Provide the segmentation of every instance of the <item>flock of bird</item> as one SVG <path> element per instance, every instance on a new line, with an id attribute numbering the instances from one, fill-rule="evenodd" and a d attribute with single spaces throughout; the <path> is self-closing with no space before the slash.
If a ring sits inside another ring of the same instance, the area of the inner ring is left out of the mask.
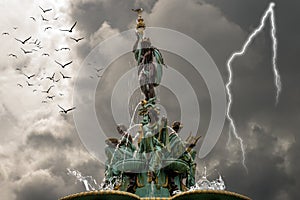
<path id="1" fill-rule="evenodd" d="M 17 67 L 16 69 L 25 79 L 24 83 L 17 83 L 17 87 L 21 88 L 25 87 L 25 82 L 28 88 L 33 88 L 32 93 L 41 92 L 43 95 L 43 99 L 40 103 L 47 103 L 54 102 L 56 96 L 52 89 L 56 87 L 56 84 L 62 80 L 68 80 L 73 78 L 69 75 L 68 76 L 66 70 L 74 62 L 71 60 L 65 62 L 59 61 L 51 57 L 51 53 L 47 52 L 44 52 L 40 55 L 43 57 L 48 57 L 54 60 L 50 62 L 56 63 L 59 69 L 59 73 L 56 71 L 51 74 L 47 76 L 46 72 L 42 73 L 40 72 L 31 74 L 25 73 L 27 66 Z M 29 37 L 23 38 L 12 37 L 12 39 L 19 43 L 21 52 L 23 52 L 24 56 L 31 56 L 36 53 L 41 52 L 43 48 L 43 43 L 40 39 L 35 39 L 31 36 L 27 36 Z M 45 28 L 41 29 L 45 32 L 55 28 L 49 24 L 49 21 L 54 21 L 58 20 L 58 16 L 50 20 L 48 13 L 54 12 L 52 8 L 48 8 L 46 9 L 39 6 L 39 8 L 41 11 L 40 18 L 41 22 L 45 24 Z M 84 37 L 75 38 L 69 35 L 74 32 L 77 24 L 77 20 L 70 28 L 59 28 L 58 31 L 63 32 L 67 35 L 68 39 L 72 40 L 77 43 L 84 39 Z M 75 109 L 77 107 L 65 108 L 60 105 L 58 103 L 57 105 L 60 110 L 59 112 L 65 114 Z M 62 47 L 60 48 L 55 48 L 54 51 L 71 51 L 71 47 Z M 11 57 L 11 59 L 18 59 L 19 54 L 9 52 L 8 57 Z M 38 89 L 38 87 L 42 87 L 41 81 L 47 81 L 46 85 L 48 85 L 46 89 Z M 102 76 L 98 73 L 103 69 L 94 67 L 96 71 L 95 73 L 98 78 Z M 13 35 L 6 31 L 2 33 L 2 37 L 7 37 Z M 39 18 L 35 16 L 28 17 L 36 23 Z M 57 92 L 60 97 L 65 95 L 61 92 Z M 13 27 L 14 31 L 18 29 L 18 27 Z M 91 74 L 90 78 L 95 78 Z"/>

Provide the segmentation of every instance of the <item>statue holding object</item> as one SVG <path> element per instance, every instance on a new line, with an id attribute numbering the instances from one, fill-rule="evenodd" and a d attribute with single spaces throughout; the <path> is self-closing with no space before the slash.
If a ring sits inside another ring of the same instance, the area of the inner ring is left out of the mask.
<path id="1" fill-rule="evenodd" d="M 138 74 L 141 91 L 143 92 L 147 101 L 150 99 L 155 97 L 155 92 L 154 88 L 160 84 L 162 76 L 162 66 L 164 63 L 162 55 L 158 49 L 152 46 L 149 38 L 144 37 L 145 24 L 141 14 L 143 10 L 140 9 L 133 10 L 138 13 L 138 17 L 137 21 L 136 30 L 137 40 L 133 47 L 133 51 L 138 67 Z M 152 62 L 155 60 L 156 61 L 156 65 Z"/>

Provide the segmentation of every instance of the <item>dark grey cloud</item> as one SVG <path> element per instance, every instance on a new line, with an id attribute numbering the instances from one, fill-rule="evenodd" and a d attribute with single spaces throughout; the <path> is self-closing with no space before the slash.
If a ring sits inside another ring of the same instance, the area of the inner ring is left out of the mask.
<path id="1" fill-rule="evenodd" d="M 145 1 L 121 1 L 115 0 L 107 1 L 109 0 L 102 1 L 89 0 L 85 1 L 77 1 L 71 3 L 71 14 L 72 18 L 77 19 L 79 22 L 81 28 L 85 33 L 90 34 L 95 33 L 105 20 L 114 28 L 116 28 L 122 31 L 127 30 L 129 25 L 135 18 L 135 14 L 130 10 L 138 7 L 143 7 L 146 12 L 150 12 L 156 1 L 157 0 Z"/>

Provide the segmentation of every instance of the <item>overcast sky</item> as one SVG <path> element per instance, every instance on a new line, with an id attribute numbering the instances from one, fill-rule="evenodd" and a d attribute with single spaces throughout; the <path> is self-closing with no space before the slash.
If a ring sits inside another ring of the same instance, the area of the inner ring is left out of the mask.
<path id="1" fill-rule="evenodd" d="M 84 187 L 79 183 L 75 184 L 75 177 L 68 176 L 66 168 L 74 168 L 101 181 L 103 177 L 103 164 L 90 154 L 80 141 L 71 112 L 65 115 L 60 113 L 59 105 L 66 109 L 76 106 L 72 102 L 74 85 L 77 77 L 83 88 L 87 87 L 87 81 L 98 81 L 96 69 L 100 68 L 97 62 L 86 60 L 87 66 L 91 70 L 86 74 L 78 74 L 80 68 L 92 50 L 103 41 L 113 35 L 134 28 L 136 15 L 129 9 L 141 7 L 145 9 L 144 16 L 147 26 L 168 28 L 186 34 L 202 45 L 215 62 L 225 84 L 228 79 L 226 63 L 232 53 L 240 49 L 249 35 L 260 23 L 260 19 L 270 2 L 269 0 L 172 0 L 134 0 L 130 1 L 110 0 L 43 1 L 39 0 L 5 0 L 0 2 L 0 123 L 0 184 L 1 198 L 9 200 L 30 200 L 45 199 L 53 200 L 69 194 L 83 191 Z M 245 145 L 245 161 L 248 171 L 242 165 L 242 155 L 238 140 L 228 134 L 228 121 L 225 122 L 221 136 L 212 151 L 204 159 L 198 159 L 198 178 L 206 165 L 211 178 L 215 178 L 220 172 L 224 179 L 228 190 L 247 195 L 253 199 L 278 200 L 293 200 L 299 198 L 298 190 L 300 186 L 300 164 L 298 157 L 300 153 L 299 136 L 300 105 L 299 84 L 300 70 L 298 66 L 299 41 L 300 29 L 297 25 L 300 2 L 296 0 L 276 1 L 275 12 L 278 43 L 278 52 L 277 63 L 282 82 L 282 92 L 277 106 L 274 105 L 276 92 L 272 67 L 272 41 L 270 35 L 270 25 L 267 19 L 265 29 L 255 38 L 244 56 L 237 58 L 233 64 L 233 77 L 232 90 L 233 96 L 232 115 L 236 122 L 237 130 Z M 97 88 L 95 100 L 97 118 L 109 137 L 115 134 L 115 124 L 110 107 L 110 99 L 113 87 L 122 74 L 129 70 L 134 62 L 133 55 L 129 53 L 120 57 L 103 73 L 103 77 Z M 195 89 L 201 111 L 201 121 L 199 130 L 203 136 L 207 128 L 211 114 L 209 94 L 201 77 L 195 76 L 189 62 L 169 52 L 163 52 L 166 63 L 183 74 Z M 180 117 L 180 113 L 176 109 L 179 104 L 174 93 L 162 86 L 159 90 L 161 103 L 168 111 L 170 123 Z M 132 94 L 132 102 L 138 102 L 142 96 L 138 91 Z M 77 22 L 72 32 L 63 31 L 59 29 L 69 29 Z M 73 62 L 63 68 L 56 62 L 63 63 Z M 190 130 L 186 125 L 182 131 L 188 134 Z M 24 44 L 14 38 L 23 40 L 32 37 Z M 53 85 L 48 94 L 43 92 Z M 83 39 L 76 42 L 70 37 Z M 44 9 L 53 9 L 44 13 L 40 7 Z M 22 49 L 33 52 L 25 54 Z M 61 73 L 72 78 L 63 78 Z M 36 75 L 28 79 L 25 75 Z M 49 78 L 54 74 L 54 82 Z M 53 100 L 48 97 L 54 95 Z M 47 21 L 42 20 L 42 15 Z"/>

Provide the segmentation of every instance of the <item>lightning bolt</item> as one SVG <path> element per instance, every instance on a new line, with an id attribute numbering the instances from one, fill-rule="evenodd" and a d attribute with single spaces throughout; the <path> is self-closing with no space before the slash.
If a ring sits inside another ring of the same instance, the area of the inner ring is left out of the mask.
<path id="1" fill-rule="evenodd" d="M 271 35 L 273 43 L 272 48 L 273 51 L 272 62 L 274 76 L 274 80 L 276 88 L 276 106 L 278 102 L 281 89 L 281 82 L 279 73 L 277 67 L 276 63 L 277 53 L 277 46 L 276 31 L 275 20 L 274 9 L 275 3 L 271 2 L 268 8 L 261 19 L 260 24 L 250 35 L 240 51 L 234 52 L 228 60 L 227 63 L 227 67 L 229 75 L 228 81 L 226 85 L 226 89 L 228 96 L 228 102 L 226 115 L 230 123 L 229 132 L 229 137 L 231 132 L 239 142 L 241 148 L 242 154 L 242 163 L 246 170 L 247 170 L 247 168 L 245 164 L 245 150 L 243 142 L 243 139 L 237 134 L 235 123 L 230 113 L 232 104 L 232 97 L 231 93 L 230 88 L 232 81 L 232 76 L 231 65 L 233 61 L 236 57 L 244 55 L 245 52 L 257 34 L 260 33 L 265 26 L 265 22 L 268 16 L 269 16 L 271 27 Z"/>

